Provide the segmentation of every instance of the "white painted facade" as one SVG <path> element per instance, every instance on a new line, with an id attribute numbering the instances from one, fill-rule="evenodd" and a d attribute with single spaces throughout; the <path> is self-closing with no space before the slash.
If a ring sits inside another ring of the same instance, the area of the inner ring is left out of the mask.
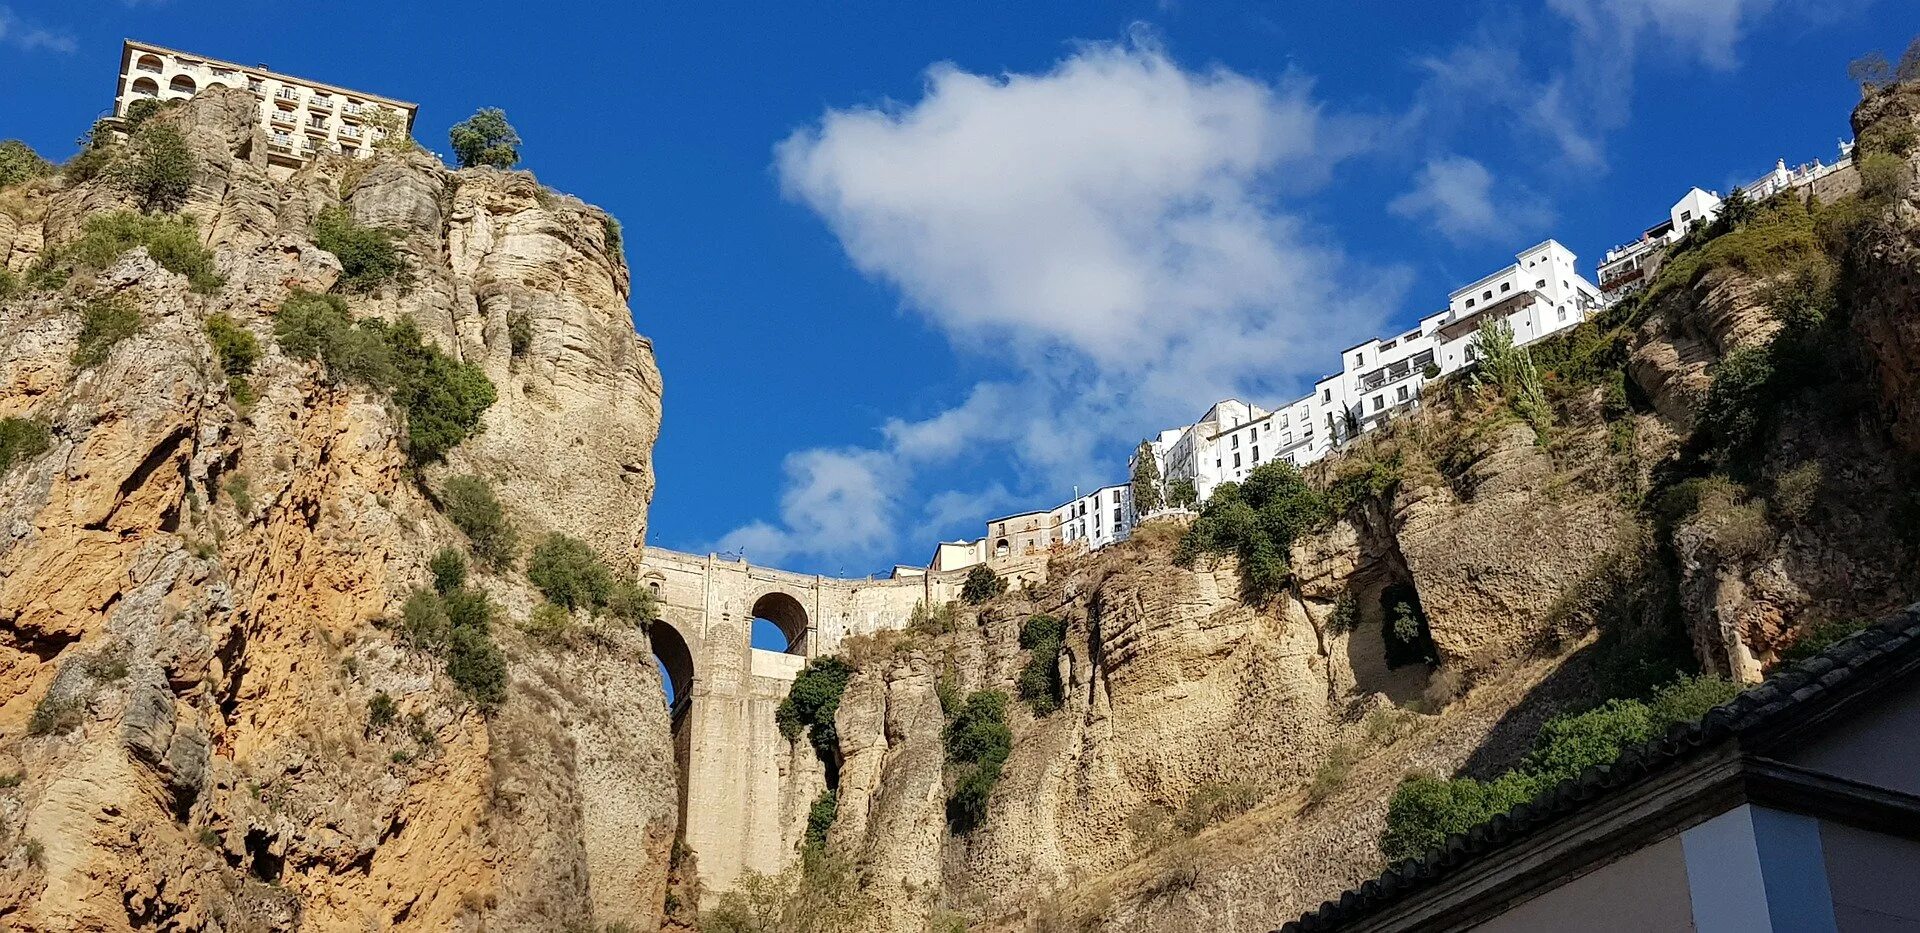
<path id="1" fill-rule="evenodd" d="M 247 66 L 126 39 L 123 50 L 113 115 L 124 118 L 129 106 L 140 99 L 185 100 L 206 87 L 217 85 L 251 90 L 259 101 L 259 123 L 266 140 L 269 166 L 288 170 L 326 152 L 365 158 L 383 132 L 372 121 L 382 110 L 398 117 L 401 129 L 410 132 L 417 108 L 414 104 L 281 74 L 259 66 Z"/>
<path id="2" fill-rule="evenodd" d="M 1715 193 L 1694 187 L 1670 207 L 1668 218 L 1644 231 L 1637 241 L 1610 249 L 1598 268 L 1598 277 L 1604 301 L 1611 303 L 1643 285 L 1651 273 L 1652 267 L 1667 246 L 1677 241 L 1696 224 L 1709 222 L 1718 216 L 1721 200 Z"/>
<path id="3" fill-rule="evenodd" d="M 1058 523 L 1062 542 L 1069 546 L 1083 546 L 1089 549 L 1097 549 L 1128 538 L 1134 519 L 1133 499 L 1130 484 L 1117 484 L 1104 487 L 1064 503 L 1053 510 Z"/>

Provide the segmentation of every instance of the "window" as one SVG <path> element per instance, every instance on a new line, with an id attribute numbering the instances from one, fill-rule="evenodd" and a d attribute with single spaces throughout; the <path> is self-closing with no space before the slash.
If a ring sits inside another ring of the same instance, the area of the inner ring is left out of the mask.
<path id="1" fill-rule="evenodd" d="M 1476 304 L 1476 300 L 1472 298 L 1467 298 L 1465 302 L 1465 308 L 1473 308 Z"/>
<path id="2" fill-rule="evenodd" d="M 1409 388 L 1405 386 L 1401 386 L 1397 390 L 1396 400 L 1404 402 L 1409 399 Z"/>
<path id="3" fill-rule="evenodd" d="M 1236 434 L 1231 437 L 1231 442 L 1230 446 L 1235 449 L 1239 448 L 1240 436 Z"/>
<path id="4" fill-rule="evenodd" d="M 1258 445 L 1251 448 L 1251 458 L 1254 463 L 1259 463 L 1260 459 L 1260 455 Z"/>
<path id="5" fill-rule="evenodd" d="M 1322 399 L 1323 403 L 1330 403 L 1331 399 L 1331 389 L 1323 389 Z"/>
<path id="6" fill-rule="evenodd" d="M 1566 322 L 1568 313 L 1567 309 L 1564 305 L 1559 308 L 1558 317 L 1559 321 Z"/>
<path id="7" fill-rule="evenodd" d="M 1240 468 L 1242 464 L 1242 459 L 1240 454 L 1237 452 L 1233 454 L 1233 460 L 1236 469 Z"/>
<path id="8" fill-rule="evenodd" d="M 1541 279 L 1536 281 L 1536 288 L 1544 289 L 1546 286 L 1546 279 Z"/>
<path id="9" fill-rule="evenodd" d="M 1493 297 L 1493 292 L 1490 290 L 1488 290 L 1483 293 L 1482 300 L 1491 300 Z"/>
<path id="10" fill-rule="evenodd" d="M 1364 365 L 1364 353 L 1356 353 L 1354 357 L 1354 364 L 1356 367 Z"/>
<path id="11" fill-rule="evenodd" d="M 1499 291 L 1503 294 L 1511 290 L 1511 284 L 1508 282 L 1502 282 Z"/>
<path id="12" fill-rule="evenodd" d="M 1692 215 L 1690 210 L 1683 210 L 1680 216 L 1680 220 L 1683 225 L 1691 221 Z"/>
<path id="13" fill-rule="evenodd" d="M 1372 405 L 1373 411 L 1381 411 L 1384 407 L 1384 396 L 1380 395 L 1375 395 L 1372 400 Z"/>
<path id="14" fill-rule="evenodd" d="M 1120 509 L 1114 509 L 1112 516 L 1112 523 L 1117 530 L 1122 524 L 1122 517 Z"/>
<path id="15" fill-rule="evenodd" d="M 1121 491 L 1116 489 L 1111 492 L 1110 497 L 1113 504 L 1118 505 L 1121 500 Z"/>
<path id="16" fill-rule="evenodd" d="M 1281 442 L 1283 446 L 1287 446 L 1291 444 L 1291 436 L 1290 432 L 1285 432 L 1282 437 Z"/>

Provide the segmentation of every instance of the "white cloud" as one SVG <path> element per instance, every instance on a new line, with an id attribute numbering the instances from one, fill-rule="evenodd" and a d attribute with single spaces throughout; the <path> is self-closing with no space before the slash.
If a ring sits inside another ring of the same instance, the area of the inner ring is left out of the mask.
<path id="1" fill-rule="evenodd" d="M 74 53 L 77 49 L 77 42 L 71 35 L 41 27 L 23 20 L 13 13 L 9 7 L 0 6 L 0 42 L 26 51 L 45 50 L 62 53 Z"/>
<path id="2" fill-rule="evenodd" d="M 729 532 L 716 545 L 717 550 L 743 553 L 759 561 L 781 562 L 797 554 L 866 554 L 893 541 L 893 491 L 900 481 L 894 459 L 880 452 L 857 449 L 812 449 L 790 454 L 785 461 L 786 484 L 780 506 L 781 527 L 758 521 Z"/>
<path id="3" fill-rule="evenodd" d="M 1125 466 L 1095 458 L 1234 393 L 1273 403 L 1396 308 L 1406 277 L 1394 269 L 1356 270 L 1324 233 L 1282 208 L 1282 198 L 1312 187 L 1368 138 L 1368 124 L 1324 112 L 1309 81 L 1295 74 L 1270 83 L 1220 68 L 1186 70 L 1147 40 L 1085 45 L 1042 74 L 976 75 L 944 63 L 929 70 L 918 102 L 833 109 L 777 146 L 775 164 L 785 192 L 824 218 L 858 269 L 899 289 L 909 309 L 1005 374 L 978 384 L 962 403 L 922 420 L 890 419 L 863 458 L 878 465 L 859 505 L 806 488 L 831 479 L 796 470 L 790 459 L 780 525 L 743 528 L 727 538 L 783 554 L 875 557 L 896 545 L 882 527 L 950 526 L 961 514 L 952 496 L 906 507 L 915 477 L 968 458 L 1014 463 L 1026 503 L 995 493 L 998 505 L 1054 504 L 1073 482 L 1117 481 Z M 794 505 L 826 498 L 872 524 L 872 533 L 816 537 L 810 514 Z"/>
<path id="4" fill-rule="evenodd" d="M 1736 64 L 1735 47 L 1749 24 L 1773 7 L 1773 0 L 1549 0 L 1549 7 L 1576 23 L 1585 40 L 1607 49 L 1631 49 L 1643 33 L 1650 32 L 1669 41 L 1713 68 L 1727 69 Z"/>
<path id="5" fill-rule="evenodd" d="M 1539 197 L 1513 184 L 1496 193 L 1494 176 L 1481 162 L 1462 156 L 1450 156 L 1428 160 L 1419 173 L 1414 188 L 1389 203 L 1390 212 L 1412 220 L 1429 222 L 1449 239 L 1459 243 L 1480 240 L 1517 241 L 1530 236 L 1548 223 L 1552 217 Z"/>

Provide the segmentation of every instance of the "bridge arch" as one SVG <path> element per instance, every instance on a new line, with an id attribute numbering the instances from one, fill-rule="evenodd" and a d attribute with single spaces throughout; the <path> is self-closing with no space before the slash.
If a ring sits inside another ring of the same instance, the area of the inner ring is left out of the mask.
<path id="1" fill-rule="evenodd" d="M 778 629 L 786 644 L 785 653 L 804 655 L 809 654 L 809 618 L 804 606 L 796 597 L 783 591 L 775 590 L 760 595 L 753 604 L 751 614 L 757 625 L 759 620 L 765 620 Z"/>
<path id="2" fill-rule="evenodd" d="M 655 620 L 648 629 L 653 653 L 663 672 L 669 700 L 676 724 L 680 715 L 687 707 L 691 697 L 696 672 L 693 653 L 686 639 L 675 626 L 664 620 Z"/>

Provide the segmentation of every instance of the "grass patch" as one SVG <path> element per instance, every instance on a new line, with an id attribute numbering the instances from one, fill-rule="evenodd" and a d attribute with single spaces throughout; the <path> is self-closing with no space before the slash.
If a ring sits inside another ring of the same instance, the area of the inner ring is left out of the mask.
<path id="1" fill-rule="evenodd" d="M 137 247 L 145 247 L 150 257 L 165 270 L 185 276 L 194 291 L 205 293 L 217 290 L 224 281 L 214 272 L 213 253 L 202 244 L 193 220 L 187 217 L 154 217 L 132 212 L 121 211 L 87 218 L 81 238 L 49 258 L 48 267 L 97 272 L 110 268 L 125 253 Z"/>
<path id="2" fill-rule="evenodd" d="M 0 419 L 0 474 L 3 474 L 16 465 L 24 463 L 45 453 L 51 447 L 51 436 L 48 426 L 40 420 L 13 417 Z"/>
<path id="3" fill-rule="evenodd" d="M 84 369 L 96 366 L 106 361 L 114 347 L 138 332 L 142 324 L 141 314 L 129 299 L 122 295 L 115 294 L 88 299 L 80 308 L 82 326 L 71 359 L 76 366 Z"/>

